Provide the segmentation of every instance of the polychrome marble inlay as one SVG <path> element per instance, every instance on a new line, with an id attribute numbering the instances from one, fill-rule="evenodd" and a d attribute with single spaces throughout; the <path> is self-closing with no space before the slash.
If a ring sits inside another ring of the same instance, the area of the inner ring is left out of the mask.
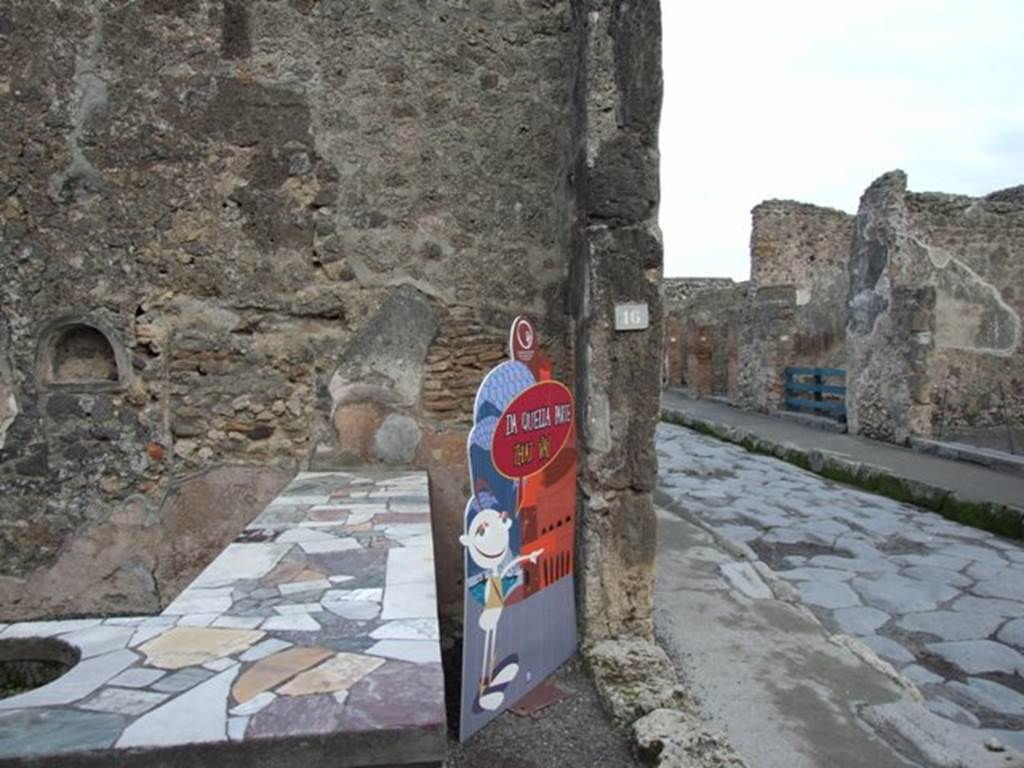
<path id="1" fill-rule="evenodd" d="M 445 729 L 444 689 L 440 659 L 430 512 L 425 473 L 361 472 L 302 473 L 158 616 L 22 623 L 3 627 L 0 637 L 56 637 L 80 648 L 82 659 L 68 674 L 44 687 L 0 701 L 0 759 L 128 748 L 144 750 L 203 743 L 372 731 L 435 728 L 443 750 Z"/>

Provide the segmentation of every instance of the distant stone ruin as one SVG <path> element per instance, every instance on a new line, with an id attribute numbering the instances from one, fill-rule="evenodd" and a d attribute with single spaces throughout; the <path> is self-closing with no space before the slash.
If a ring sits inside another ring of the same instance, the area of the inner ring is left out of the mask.
<path id="1" fill-rule="evenodd" d="M 849 416 L 851 431 L 900 443 L 911 436 L 972 440 L 992 445 L 1009 428 L 1024 426 L 1024 351 L 1021 344 L 1021 316 L 1024 311 L 1024 187 L 1008 189 L 979 198 L 932 193 L 908 193 L 906 175 L 898 170 L 878 178 L 862 196 L 851 254 L 848 341 Z"/>
<path id="2" fill-rule="evenodd" d="M 666 333 L 665 374 L 669 381 L 678 385 L 690 386 L 687 375 L 689 369 L 686 359 L 686 345 L 684 340 L 685 324 L 679 311 L 666 312 Z M 721 296 L 736 283 L 730 278 L 678 278 L 666 277 L 663 282 L 663 288 L 665 305 L 675 310 L 687 304 L 700 293 L 709 291 Z"/>
<path id="3" fill-rule="evenodd" d="M 726 398 L 745 407 L 767 411 L 782 408 L 784 397 L 782 373 L 787 366 L 841 366 L 845 345 L 845 312 L 841 311 L 848 288 L 847 264 L 855 217 L 836 210 L 790 201 L 770 200 L 753 208 L 750 244 L 751 281 L 702 291 L 683 303 L 668 302 L 670 316 L 680 327 L 682 376 L 670 381 L 690 388 L 696 395 Z"/>
<path id="4" fill-rule="evenodd" d="M 670 354 L 681 363 L 670 369 L 670 383 L 685 386 L 699 396 L 721 397 L 740 406 L 763 411 L 785 408 L 784 371 L 791 367 L 837 368 L 846 370 L 846 405 L 849 431 L 902 444 L 913 437 L 970 442 L 1000 448 L 1024 443 L 1019 434 L 1024 425 L 1024 352 L 1021 348 L 1021 313 L 1024 301 L 1024 188 L 1018 187 L 979 198 L 907 191 L 905 174 L 898 170 L 878 178 L 864 194 L 856 217 L 835 210 L 786 201 L 766 201 L 753 210 L 750 283 L 708 289 L 676 301 L 667 297 L 669 336 L 679 339 Z"/>

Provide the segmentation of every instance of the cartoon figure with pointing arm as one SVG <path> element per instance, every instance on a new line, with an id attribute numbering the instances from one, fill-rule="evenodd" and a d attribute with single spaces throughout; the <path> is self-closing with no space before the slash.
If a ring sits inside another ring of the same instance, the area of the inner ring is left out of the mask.
<path id="1" fill-rule="evenodd" d="M 576 469 L 572 391 L 552 378 L 552 362 L 538 343 L 538 335 L 527 318 L 519 316 L 511 324 L 508 359 L 492 368 L 481 381 L 472 409 L 473 424 L 466 439 L 470 489 L 459 538 L 464 570 L 464 624 L 459 735 L 464 741 L 537 686 L 576 651 L 577 639 L 573 575 L 574 521 L 576 510 Z"/>
<path id="2" fill-rule="evenodd" d="M 536 564 L 543 550 L 538 549 L 525 556 L 513 558 L 502 567 L 510 554 L 510 539 L 511 517 L 488 507 L 469 518 L 466 533 L 458 538 L 473 562 L 485 572 L 483 608 L 478 623 L 484 634 L 484 651 L 477 703 L 481 709 L 493 711 L 499 707 L 504 699 L 504 688 L 517 676 L 519 669 L 516 657 L 508 657 L 498 667 L 496 656 L 496 642 L 497 628 L 504 606 L 506 595 L 503 585 L 504 580 L 514 568 L 526 561 Z"/>

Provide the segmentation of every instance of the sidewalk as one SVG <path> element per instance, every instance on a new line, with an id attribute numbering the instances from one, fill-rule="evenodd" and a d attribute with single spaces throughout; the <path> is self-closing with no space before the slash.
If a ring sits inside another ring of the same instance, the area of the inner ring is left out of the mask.
<path id="1" fill-rule="evenodd" d="M 1024 477 L 1001 473 L 976 465 L 915 452 L 909 449 L 856 436 L 828 432 L 770 416 L 746 411 L 707 400 L 692 399 L 677 390 L 667 390 L 662 397 L 662 419 L 700 430 L 759 452 L 776 456 L 835 480 L 855 485 L 936 511 L 952 519 L 1019 539 L 1024 538 Z"/>

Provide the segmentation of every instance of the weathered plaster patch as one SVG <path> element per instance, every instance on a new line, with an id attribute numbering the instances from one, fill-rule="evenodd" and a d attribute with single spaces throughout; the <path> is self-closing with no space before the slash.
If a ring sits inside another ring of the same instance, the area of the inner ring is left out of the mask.
<path id="1" fill-rule="evenodd" d="M 887 313 L 889 306 L 889 297 L 891 293 L 891 285 L 887 274 L 883 274 L 873 287 L 856 294 L 849 302 L 849 325 L 853 336 L 874 336 L 879 318 Z"/>
<path id="2" fill-rule="evenodd" d="M 19 411 L 17 403 L 13 393 L 5 393 L 4 388 L 0 386 L 0 449 L 4 448 L 7 431 L 13 423 Z"/>
<path id="3" fill-rule="evenodd" d="M 938 269 L 943 269 L 947 267 L 953 259 L 953 254 L 943 248 L 935 246 L 928 245 L 915 238 L 911 238 L 911 242 L 919 247 L 928 258 L 931 263 Z"/>
<path id="4" fill-rule="evenodd" d="M 619 128 L 617 116 L 619 107 L 620 95 L 614 85 L 614 79 L 609 72 L 602 72 L 593 78 L 592 90 L 588 95 L 587 113 L 586 156 L 587 165 L 592 168 L 596 165 L 598 151 L 615 136 Z M 588 43 L 595 66 L 605 66 L 613 59 L 611 37 L 607 34 L 599 11 L 591 11 L 589 15 L 589 38 Z"/>
<path id="5" fill-rule="evenodd" d="M 938 272 L 939 283 L 936 303 L 937 325 L 936 341 L 940 348 L 957 349 L 1001 356 L 1010 356 L 1019 346 L 1021 332 L 1021 320 L 1019 315 L 1004 299 L 998 288 L 984 280 L 980 275 L 946 249 L 924 243 L 914 237 L 911 242 L 919 247 Z"/>
<path id="6" fill-rule="evenodd" d="M 1004 357 L 1012 355 L 1019 346 L 1021 334 L 1021 318 L 1003 299 L 999 291 L 960 261 L 953 260 L 950 267 L 941 272 L 936 297 L 936 342 L 939 348 L 959 349 Z"/>
<path id="7" fill-rule="evenodd" d="M 71 154 L 71 162 L 65 170 L 51 179 L 50 195 L 55 198 L 72 197 L 87 199 L 101 190 L 104 183 L 102 175 L 92 162 L 86 158 L 82 146 L 89 130 L 89 123 L 96 114 L 106 110 L 108 102 L 108 81 L 102 68 L 103 18 L 98 15 L 94 18 L 86 49 L 76 58 L 74 81 L 76 102 L 72 110 L 71 129 L 67 136 L 67 144 Z"/>

